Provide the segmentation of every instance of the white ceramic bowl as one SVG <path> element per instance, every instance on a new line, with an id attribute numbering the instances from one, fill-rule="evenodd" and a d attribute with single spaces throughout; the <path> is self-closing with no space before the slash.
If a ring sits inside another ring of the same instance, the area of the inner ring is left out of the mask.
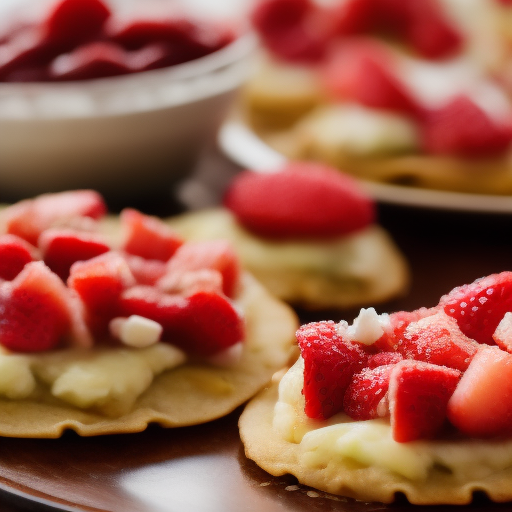
<path id="1" fill-rule="evenodd" d="M 246 34 L 221 50 L 200 59 L 171 67 L 123 76 L 77 82 L 41 83 L 0 83 L 0 200 L 11 201 L 45 192 L 81 188 L 92 188 L 114 198 L 146 197 L 167 192 L 172 184 L 186 175 L 195 164 L 205 143 L 214 136 L 238 88 L 246 77 L 255 43 L 252 35 Z"/>

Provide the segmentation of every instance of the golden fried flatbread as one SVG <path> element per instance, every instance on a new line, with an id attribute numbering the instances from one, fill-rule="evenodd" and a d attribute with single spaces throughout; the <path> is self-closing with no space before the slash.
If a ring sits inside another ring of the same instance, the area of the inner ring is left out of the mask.
<path id="1" fill-rule="evenodd" d="M 332 494 L 341 495 L 365 501 L 394 502 L 397 493 L 404 494 L 411 503 L 424 505 L 445 504 L 467 504 L 471 502 L 474 492 L 484 491 L 492 501 L 501 502 L 512 500 L 512 442 L 456 440 L 450 441 L 425 441 L 414 444 L 415 456 L 427 443 L 437 444 L 437 452 L 442 453 L 446 461 L 457 456 L 462 459 L 458 466 L 459 470 L 450 470 L 450 465 L 434 464 L 423 478 L 411 479 L 382 466 L 365 464 L 347 457 L 337 457 L 334 443 L 315 464 L 307 463 L 309 452 L 316 442 L 306 444 L 307 434 L 301 443 L 288 441 L 273 428 L 274 409 L 278 396 L 278 385 L 275 381 L 271 386 L 252 399 L 246 407 L 239 420 L 240 433 L 245 449 L 246 456 L 272 475 L 277 476 L 292 474 L 303 484 Z M 323 426 L 318 421 L 317 427 Z"/>
<path id="2" fill-rule="evenodd" d="M 244 275 L 242 291 L 236 302 L 243 311 L 246 319 L 246 335 L 241 361 L 230 367 L 188 363 L 158 375 L 148 389 L 137 398 L 131 411 L 119 417 L 109 417 L 90 410 L 82 410 L 56 398 L 40 382 L 35 397 L 21 400 L 0 399 L 0 435 L 13 437 L 58 438 L 68 428 L 83 436 L 139 432 L 145 429 L 149 423 L 156 423 L 166 427 L 179 427 L 197 424 L 213 420 L 227 414 L 242 404 L 266 384 L 276 370 L 286 365 L 296 348 L 293 342 L 297 324 L 296 316 L 290 308 L 267 293 L 264 288 L 249 275 Z"/>
<path id="3" fill-rule="evenodd" d="M 310 309 L 347 308 L 385 301 L 406 291 L 409 280 L 408 267 L 404 258 L 386 231 L 375 224 L 354 234 L 328 241 L 293 241 L 285 242 L 266 240 L 251 234 L 237 223 L 233 215 L 226 209 L 217 208 L 189 213 L 170 219 L 169 223 L 188 240 L 214 239 L 228 239 L 236 249 L 244 267 L 249 271 L 276 296 L 288 302 Z"/>

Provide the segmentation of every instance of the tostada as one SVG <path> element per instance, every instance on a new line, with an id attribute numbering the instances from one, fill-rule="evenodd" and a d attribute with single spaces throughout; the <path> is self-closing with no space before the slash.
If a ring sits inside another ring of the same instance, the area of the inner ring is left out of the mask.
<path id="1" fill-rule="evenodd" d="M 289 307 L 269 295 L 250 275 L 241 270 L 236 254 L 227 242 L 212 241 L 198 245 L 189 244 L 159 219 L 128 208 L 117 217 L 107 217 L 104 200 L 95 191 L 83 190 L 40 196 L 3 208 L 0 216 L 0 436 L 49 438 L 58 437 L 68 428 L 84 436 L 143 431 L 150 422 L 173 428 L 209 421 L 229 413 L 259 390 L 289 359 L 295 348 L 293 336 L 298 321 Z"/>
<path id="2" fill-rule="evenodd" d="M 296 333 L 302 355 L 292 367 L 275 375 L 273 384 L 249 402 L 240 419 L 240 431 L 247 456 L 273 475 L 294 474 L 301 483 L 328 492 L 366 501 L 393 502 L 398 494 L 404 495 L 412 504 L 469 504 L 475 493 L 484 493 L 495 502 L 512 501 L 512 272 L 502 272 L 454 289 L 442 298 L 436 307 L 378 315 L 373 308 L 363 309 L 352 325 L 327 321 L 303 325 Z"/>

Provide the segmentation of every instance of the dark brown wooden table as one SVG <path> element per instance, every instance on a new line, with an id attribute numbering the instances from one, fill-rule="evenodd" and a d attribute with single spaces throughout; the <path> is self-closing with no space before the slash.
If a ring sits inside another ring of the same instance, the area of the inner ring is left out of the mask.
<path id="1" fill-rule="evenodd" d="M 47 511 L 46 502 L 64 510 L 128 512 L 363 512 L 412 509 L 407 503 L 400 502 L 394 505 L 366 504 L 336 498 L 298 486 L 292 477 L 273 478 L 244 457 L 237 429 L 238 410 L 228 416 L 210 424 L 184 429 L 162 429 L 155 426 L 140 434 L 91 438 L 81 438 L 71 433 L 57 440 L 0 439 L 0 512 Z M 459 213 L 379 205 L 380 221 L 393 235 L 410 262 L 413 280 L 409 295 L 378 307 L 379 312 L 431 306 L 437 303 L 441 295 L 453 288 L 487 274 L 512 269 L 512 216 Z M 189 204 L 216 201 L 229 178 L 239 170 L 214 150 L 209 150 L 196 173 L 196 184 L 186 188 Z M 308 313 L 300 311 L 301 320 L 354 318 L 357 311 Z M 512 504 L 491 505 L 484 499 L 478 499 L 465 510 L 512 511 Z M 177 203 L 150 205 L 151 213 L 169 214 L 178 209 Z M 456 511 L 456 507 L 422 507 L 422 511 Z"/>

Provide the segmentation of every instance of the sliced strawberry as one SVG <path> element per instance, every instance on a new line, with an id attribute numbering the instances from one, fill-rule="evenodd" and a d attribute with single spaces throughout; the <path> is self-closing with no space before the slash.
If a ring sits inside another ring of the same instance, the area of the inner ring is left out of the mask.
<path id="1" fill-rule="evenodd" d="M 80 46 L 68 53 L 60 55 L 50 64 L 49 73 L 54 80 L 64 80 L 68 81 L 77 80 L 83 80 L 127 74 L 131 71 L 127 53 L 124 49 L 114 43 L 101 41 L 84 44 Z"/>
<path id="2" fill-rule="evenodd" d="M 384 334 L 375 343 L 375 347 L 384 352 L 396 352 L 400 340 L 409 324 L 436 313 L 439 310 L 435 308 L 421 308 L 412 312 L 402 311 L 395 312 L 389 315 L 389 326 L 385 330 Z"/>
<path id="3" fill-rule="evenodd" d="M 5 280 L 12 280 L 22 271 L 26 264 L 39 258 L 38 257 L 36 248 L 31 245 L 21 238 L 14 235 L 6 234 L 0 236 L 0 279 Z"/>
<path id="4" fill-rule="evenodd" d="M 196 356 L 207 357 L 224 350 L 238 343 L 244 339 L 244 322 L 230 301 L 220 294 L 209 292 L 199 292 L 186 298 L 182 296 L 167 294 L 151 287 L 136 286 L 123 292 L 120 299 L 121 316 L 138 315 L 158 322 L 163 328 L 162 340 L 173 344 L 181 348 L 188 353 Z"/>
<path id="5" fill-rule="evenodd" d="M 369 369 L 373 369 L 377 368 L 381 366 L 393 365 L 403 360 L 403 356 L 397 352 L 393 352 L 383 351 L 375 354 L 371 354 L 368 359 L 367 366 Z"/>
<path id="6" fill-rule="evenodd" d="M 147 285 L 155 285 L 159 279 L 165 275 L 167 268 L 167 266 L 165 262 L 159 260 L 142 258 L 142 257 L 129 254 L 124 254 L 125 259 L 138 284 Z"/>
<path id="7" fill-rule="evenodd" d="M 338 45 L 334 46 L 321 70 L 321 74 L 324 85 L 328 92 L 335 98 L 343 100 L 354 101 L 373 108 L 390 110 L 414 116 L 422 115 L 423 110 L 418 102 L 399 79 L 395 71 L 396 66 L 391 52 L 382 44 L 372 39 L 357 38 L 350 40 L 344 40 Z"/>
<path id="8" fill-rule="evenodd" d="M 479 344 L 464 335 L 453 318 L 440 311 L 439 313 L 409 324 L 398 342 L 397 350 L 406 358 L 430 363 L 438 365 L 442 365 L 462 371 L 466 370 L 479 348 Z"/>
<path id="9" fill-rule="evenodd" d="M 81 218 L 92 219 L 100 219 L 107 211 L 104 200 L 98 193 L 91 190 L 80 190 L 76 191 L 42 195 L 32 199 L 19 202 L 3 210 L 0 216 L 0 222 L 8 233 L 17 235 L 34 245 L 37 245 L 38 238 L 44 230 L 54 226 L 71 226 Z"/>
<path id="10" fill-rule="evenodd" d="M 425 151 L 430 154 L 440 154 L 455 155 L 465 157 L 490 157 L 502 154 L 509 148 L 512 140 L 512 128 L 506 124 L 501 124 L 493 119 L 470 99 L 465 96 L 459 96 L 444 106 L 427 115 L 422 126 L 422 144 Z"/>
<path id="11" fill-rule="evenodd" d="M 318 62 L 325 54 L 328 34 L 315 30 L 315 26 L 310 20 L 317 12 L 318 8 L 309 0 L 263 0 L 258 3 L 252 14 L 251 19 L 263 42 L 274 54 L 288 61 L 309 62 Z"/>
<path id="12" fill-rule="evenodd" d="M 378 4 L 378 0 L 348 0 L 346 1 L 326 6 L 321 12 L 323 16 L 330 19 L 331 31 L 335 34 L 343 36 L 350 36 L 360 34 L 369 33 L 375 30 L 379 25 L 379 18 L 377 12 Z"/>
<path id="13" fill-rule="evenodd" d="M 269 173 L 260 173 L 244 171 L 235 178 L 224 197 L 224 203 L 234 214 L 240 223 L 247 229 L 263 237 L 284 239 L 303 238 L 325 238 L 341 236 L 363 229 L 375 220 L 375 211 L 373 201 L 362 192 L 354 180 L 334 169 L 321 164 L 302 162 L 295 162 L 285 165 L 279 172 Z"/>
<path id="14" fill-rule="evenodd" d="M 444 310 L 446 314 L 456 319 L 460 329 L 464 334 L 480 343 L 494 345 L 492 336 L 506 312 L 512 312 L 512 272 L 503 272 L 499 274 L 493 274 L 466 285 L 455 288 L 441 298 L 439 304 Z"/>
<path id="15" fill-rule="evenodd" d="M 76 45 L 93 38 L 99 35 L 104 24 L 111 14 L 109 8 L 100 0 L 60 0 L 47 15 L 42 27 L 45 34 L 45 38 L 53 44 L 58 46 L 65 51 L 70 49 Z"/>
<path id="16" fill-rule="evenodd" d="M 417 0 L 413 2 L 407 2 L 408 25 L 405 32 L 405 39 L 421 56 L 432 59 L 446 58 L 459 52 L 462 48 L 464 40 L 460 32 L 447 19 L 436 0 Z"/>
<path id="17" fill-rule="evenodd" d="M 18 276 L 12 282 L 5 282 L 0 285 L 0 343 L 10 350 L 20 352 L 35 352 L 53 349 L 59 345 L 72 328 L 72 321 L 70 313 L 70 304 L 71 298 L 69 292 L 62 281 L 41 262 L 32 262 L 27 264 Z"/>
<path id="18" fill-rule="evenodd" d="M 475 437 L 510 436 L 512 429 L 512 355 L 497 348 L 484 346 L 479 351 L 462 377 L 448 404 L 448 417 L 452 424 L 464 434 Z"/>
<path id="19" fill-rule="evenodd" d="M 168 261 L 183 243 L 183 239 L 171 228 L 158 218 L 145 215 L 134 209 L 124 209 L 120 214 L 121 225 L 124 232 L 124 238 L 121 247 L 127 253 L 149 259 L 154 259 L 162 261 Z"/>
<path id="20" fill-rule="evenodd" d="M 390 364 L 373 368 L 366 368 L 360 372 L 354 375 L 350 383 L 344 396 L 343 405 L 344 412 L 354 420 L 367 420 L 387 416 L 389 413 L 387 394 L 391 372 L 395 365 Z"/>
<path id="21" fill-rule="evenodd" d="M 445 424 L 447 412 L 447 404 L 455 389 L 459 380 L 461 373 L 457 370 L 418 361 L 402 361 L 393 368 L 390 378 L 388 391 L 392 433 L 394 440 L 398 442 L 407 442 L 422 439 L 429 439 L 438 434 Z"/>
<path id="22" fill-rule="evenodd" d="M 345 341 L 337 332 L 335 323 L 330 321 L 306 324 L 295 333 L 304 361 L 304 383 L 303 392 L 305 399 L 305 412 L 308 417 L 316 419 L 326 419 L 343 409 L 343 402 L 345 393 L 354 374 L 362 370 L 366 364 L 368 356 L 360 344 Z"/>
<path id="23" fill-rule="evenodd" d="M 108 332 L 108 323 L 113 318 L 119 316 L 119 299 L 121 292 L 127 288 L 136 284 L 135 280 L 125 259 L 119 254 L 115 252 L 109 252 L 89 260 L 76 262 L 71 266 L 70 273 L 67 283 L 69 287 L 77 292 L 85 307 L 86 322 L 93 333 L 100 337 Z"/>
<path id="24" fill-rule="evenodd" d="M 68 278 L 71 265 L 76 262 L 87 260 L 104 253 L 108 252 L 110 248 L 103 236 L 99 234 L 66 229 L 53 228 L 43 232 L 39 238 L 38 245 L 41 250 L 44 261 L 52 271 L 56 273 L 64 282 Z"/>
<path id="25" fill-rule="evenodd" d="M 156 285 L 162 289 L 167 289 L 169 281 L 174 281 L 175 276 L 187 272 L 205 269 L 217 270 L 222 275 L 222 288 L 224 293 L 229 297 L 235 296 L 240 284 L 241 268 L 239 259 L 232 246 L 228 241 L 220 240 L 209 241 L 189 242 L 179 247 L 173 257 L 169 260 L 166 275 Z"/>
<path id="26" fill-rule="evenodd" d="M 507 312 L 502 319 L 498 325 L 493 335 L 493 339 L 498 346 L 503 350 L 512 353 L 512 312 Z"/>

